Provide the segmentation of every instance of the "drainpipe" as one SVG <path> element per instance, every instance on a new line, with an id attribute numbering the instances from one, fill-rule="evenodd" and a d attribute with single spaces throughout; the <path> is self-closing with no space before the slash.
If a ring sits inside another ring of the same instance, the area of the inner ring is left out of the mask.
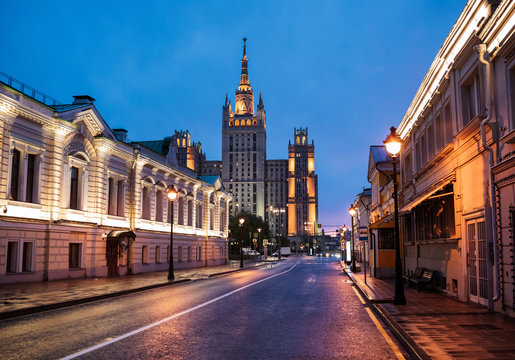
<path id="1" fill-rule="evenodd" d="M 493 311 L 493 303 L 499 300 L 500 296 L 500 282 L 498 256 L 498 249 L 497 230 L 496 226 L 497 222 L 496 215 L 495 189 L 494 178 L 492 170 L 494 163 L 494 150 L 487 144 L 485 127 L 487 124 L 491 127 L 493 138 L 495 134 L 494 128 L 490 125 L 490 121 L 496 125 L 496 121 L 492 121 L 492 117 L 494 104 L 492 93 L 493 92 L 492 83 L 492 76 L 491 63 L 484 58 L 484 54 L 486 53 L 486 44 L 480 44 L 474 47 L 479 55 L 479 61 L 485 65 L 486 79 L 486 95 L 485 93 L 486 118 L 480 123 L 480 130 L 483 147 L 489 152 L 489 159 L 490 167 L 489 171 L 490 179 L 491 215 L 493 234 L 492 242 L 493 248 L 493 261 L 495 276 L 495 282 L 496 288 L 494 297 L 489 300 L 489 310 Z"/>

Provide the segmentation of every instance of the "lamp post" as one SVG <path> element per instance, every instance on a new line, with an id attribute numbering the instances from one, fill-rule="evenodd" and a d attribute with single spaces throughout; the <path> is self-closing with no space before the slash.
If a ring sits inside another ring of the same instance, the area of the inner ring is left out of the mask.
<path id="1" fill-rule="evenodd" d="M 258 233 L 258 240 L 257 245 L 259 253 L 261 251 L 260 248 L 260 234 L 262 230 L 263 229 L 259 228 L 257 229 Z"/>
<path id="2" fill-rule="evenodd" d="M 406 305 L 406 299 L 404 293 L 404 288 L 402 282 L 402 266 L 400 254 L 399 220 L 398 211 L 398 201 L 397 178 L 397 171 L 396 167 L 397 163 L 397 157 L 400 152 L 402 144 L 402 139 L 397 135 L 395 127 L 390 127 L 391 132 L 383 142 L 385 145 L 388 152 L 392 158 L 393 168 L 393 185 L 394 207 L 395 212 L 394 216 L 395 222 L 395 227 L 394 231 L 395 239 L 395 284 L 394 305 Z"/>
<path id="3" fill-rule="evenodd" d="M 239 219 L 240 235 L 239 249 L 240 251 L 240 268 L 243 268 L 243 248 L 242 250 L 243 234 L 242 227 L 245 221 L 245 219 L 244 217 L 240 217 Z"/>
<path id="4" fill-rule="evenodd" d="M 349 213 L 351 217 L 351 270 L 353 273 L 356 272 L 355 258 L 354 249 L 354 216 L 357 212 L 353 205 L 349 208 Z"/>
<path id="5" fill-rule="evenodd" d="M 173 201 L 176 199 L 177 195 L 177 191 L 174 185 L 170 185 L 167 190 L 167 195 L 170 202 L 171 219 L 170 222 L 171 223 L 170 228 L 171 226 L 170 235 L 170 244 L 169 265 L 168 280 L 174 280 L 174 276 L 173 255 L 173 224 L 174 220 Z"/>
<path id="6" fill-rule="evenodd" d="M 346 225 L 344 225 L 341 231 L 340 248 L 341 246 L 341 257 L 342 261 L 345 261 L 344 253 L 345 249 L 343 245 L 346 241 L 346 237 L 345 236 L 347 229 Z"/>

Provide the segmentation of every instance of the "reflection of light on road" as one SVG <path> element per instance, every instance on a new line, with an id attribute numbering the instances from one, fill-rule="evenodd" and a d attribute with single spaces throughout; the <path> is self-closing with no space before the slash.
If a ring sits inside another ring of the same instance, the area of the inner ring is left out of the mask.
<path id="1" fill-rule="evenodd" d="M 96 345 L 62 358 L 64 360 L 73 359 L 88 353 L 137 334 L 167 322 L 171 320 L 204 307 L 236 293 L 258 284 L 289 272 L 304 260 L 300 260 L 288 269 L 265 278 L 259 280 L 236 289 L 230 292 L 205 302 L 189 309 L 183 311 L 161 320 L 112 339 Z"/>

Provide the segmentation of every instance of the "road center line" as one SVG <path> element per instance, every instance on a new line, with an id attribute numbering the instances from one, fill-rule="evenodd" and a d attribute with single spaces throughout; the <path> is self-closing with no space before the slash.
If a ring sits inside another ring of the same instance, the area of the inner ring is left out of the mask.
<path id="1" fill-rule="evenodd" d="M 237 289 L 191 308 L 180 312 L 151 324 L 142 327 L 120 336 L 96 345 L 62 358 L 62 360 L 74 359 L 75 358 L 114 343 L 152 328 L 176 318 L 211 304 L 245 289 L 276 277 L 287 273 L 297 266 L 301 262 L 305 260 L 300 260 L 288 269 L 284 271 L 246 285 Z"/>

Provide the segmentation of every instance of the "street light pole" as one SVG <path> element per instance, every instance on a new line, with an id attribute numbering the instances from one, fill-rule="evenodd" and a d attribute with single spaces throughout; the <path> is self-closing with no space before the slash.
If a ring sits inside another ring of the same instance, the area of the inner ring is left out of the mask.
<path id="1" fill-rule="evenodd" d="M 170 229 L 170 246 L 169 263 L 168 280 L 174 280 L 174 276 L 173 253 L 173 229 L 174 215 L 173 202 L 177 196 L 177 191 L 174 185 L 172 185 L 168 188 L 167 193 L 168 198 L 170 201 L 170 205 L 171 217 L 170 224 L 171 222 Z"/>
<path id="2" fill-rule="evenodd" d="M 343 244 L 346 244 L 346 236 L 347 226 L 346 228 L 345 224 L 341 230 L 340 242 L 341 252 L 341 257 L 342 261 L 345 261 L 344 252 L 345 251 L 344 248 Z"/>
<path id="3" fill-rule="evenodd" d="M 391 132 L 387 137 L 384 143 L 388 152 L 392 156 L 393 170 L 393 185 L 395 229 L 394 230 L 396 252 L 395 253 L 395 284 L 394 305 L 405 305 L 406 301 L 403 284 L 402 283 L 402 265 L 400 253 L 399 219 L 398 211 L 397 168 L 396 170 L 397 161 L 397 157 L 400 152 L 402 141 L 396 132 L 396 128 L 391 126 Z"/>
<path id="4" fill-rule="evenodd" d="M 240 217 L 239 219 L 240 235 L 239 249 L 240 251 L 240 268 L 243 268 L 243 248 L 242 250 L 243 234 L 242 227 L 245 221 L 245 219 L 244 217 Z"/>
<path id="5" fill-rule="evenodd" d="M 351 270 L 354 274 L 356 271 L 355 257 L 354 240 L 354 215 L 356 214 L 356 210 L 352 204 L 349 209 L 349 213 L 351 217 Z"/>

